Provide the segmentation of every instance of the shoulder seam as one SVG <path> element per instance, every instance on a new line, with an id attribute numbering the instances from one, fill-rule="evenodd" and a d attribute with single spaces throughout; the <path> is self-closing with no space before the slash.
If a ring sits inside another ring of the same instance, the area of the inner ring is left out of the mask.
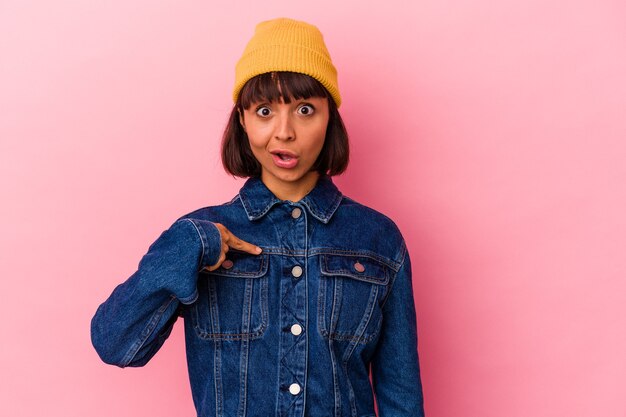
<path id="1" fill-rule="evenodd" d="M 387 293 L 384 299 L 383 300 L 380 308 L 383 309 L 385 305 L 393 290 L 394 285 L 398 275 L 400 271 L 404 265 L 406 259 L 406 255 L 408 251 L 404 239 L 402 241 L 401 250 L 402 254 L 402 258 L 400 262 L 400 266 L 397 271 L 394 272 L 393 278 L 390 283 L 389 286 Z"/>

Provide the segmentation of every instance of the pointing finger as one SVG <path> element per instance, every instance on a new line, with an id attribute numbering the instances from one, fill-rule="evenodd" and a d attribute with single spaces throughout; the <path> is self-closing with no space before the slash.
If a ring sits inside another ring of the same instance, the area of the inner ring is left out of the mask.
<path id="1" fill-rule="evenodd" d="M 258 254 L 263 250 L 259 247 L 243 240 L 237 237 L 231 232 L 227 243 L 230 247 L 247 252 L 253 254 Z"/>

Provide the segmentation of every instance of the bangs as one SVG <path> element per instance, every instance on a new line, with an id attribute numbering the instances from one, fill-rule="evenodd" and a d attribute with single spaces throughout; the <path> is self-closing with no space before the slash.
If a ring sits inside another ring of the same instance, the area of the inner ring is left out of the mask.
<path id="1" fill-rule="evenodd" d="M 244 86 L 241 91 L 239 99 L 241 105 L 244 109 L 248 109 L 252 103 L 263 101 L 274 102 L 282 100 L 285 103 L 289 104 L 292 100 L 307 99 L 313 97 L 327 98 L 330 97 L 328 91 L 315 79 L 307 75 L 299 73 L 279 71 L 261 74 L 250 79 Z"/>

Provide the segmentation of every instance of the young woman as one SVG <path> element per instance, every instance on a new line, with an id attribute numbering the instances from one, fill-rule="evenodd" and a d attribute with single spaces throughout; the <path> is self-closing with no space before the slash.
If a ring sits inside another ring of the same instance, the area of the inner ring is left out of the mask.
<path id="1" fill-rule="evenodd" d="M 184 317 L 187 357 L 192 393 L 198 416 L 345 416 L 360 417 L 375 416 L 374 393 L 380 417 L 424 416 L 410 260 L 405 241 L 392 219 L 343 195 L 330 178 L 346 170 L 349 151 L 347 134 L 337 109 L 341 104 L 336 71 L 318 28 L 304 22 L 282 18 L 260 23 L 237 65 L 233 98 L 235 103 L 222 141 L 222 160 L 227 173 L 248 178 L 238 194 L 226 204 L 201 208 L 180 217 L 151 244 L 134 274 L 116 288 L 95 314 L 91 329 L 93 345 L 104 362 L 123 367 L 145 365 L 164 343 L 178 317 Z"/>

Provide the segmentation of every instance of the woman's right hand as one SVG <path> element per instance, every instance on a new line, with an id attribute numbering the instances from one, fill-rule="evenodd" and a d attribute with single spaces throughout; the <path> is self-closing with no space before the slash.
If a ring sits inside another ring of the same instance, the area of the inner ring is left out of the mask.
<path id="1" fill-rule="evenodd" d="M 220 256 L 217 263 L 211 266 L 204 268 L 210 271 L 212 271 L 218 268 L 226 258 L 226 253 L 232 248 L 247 252 L 256 255 L 260 254 L 262 250 L 260 247 L 245 241 L 237 237 L 224 226 L 220 223 L 214 223 L 220 232 L 221 235 L 222 245 Z"/>

